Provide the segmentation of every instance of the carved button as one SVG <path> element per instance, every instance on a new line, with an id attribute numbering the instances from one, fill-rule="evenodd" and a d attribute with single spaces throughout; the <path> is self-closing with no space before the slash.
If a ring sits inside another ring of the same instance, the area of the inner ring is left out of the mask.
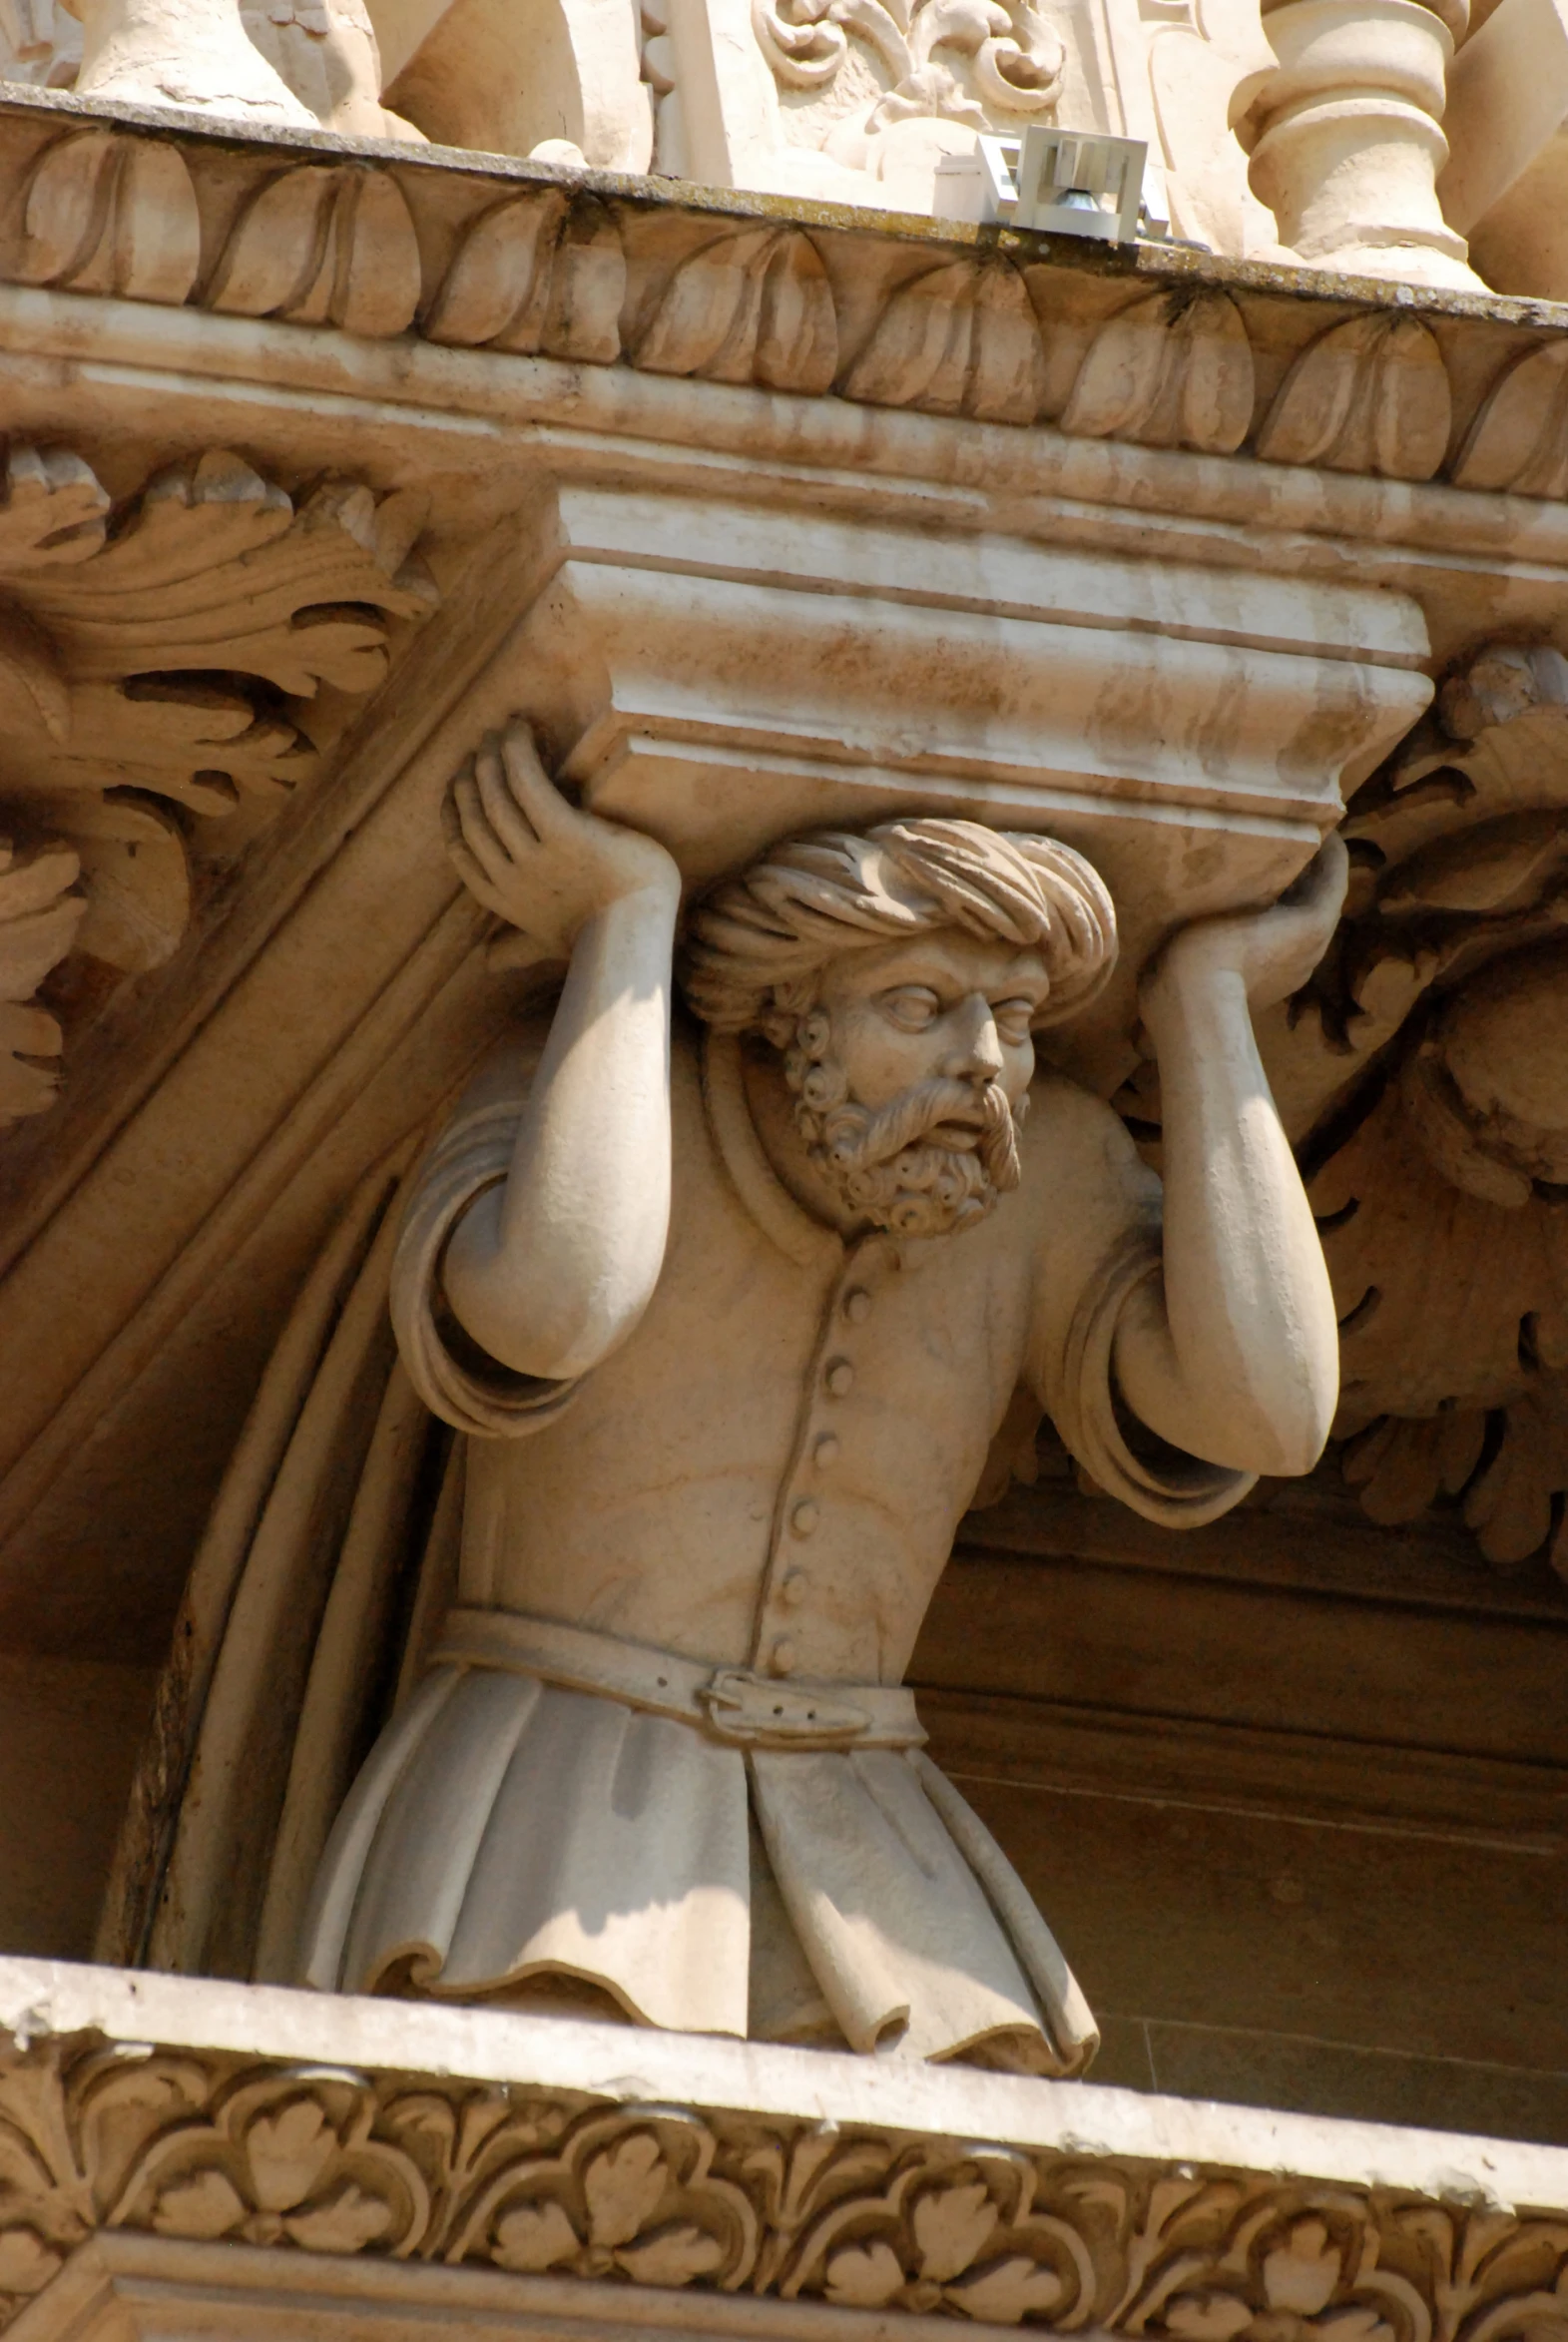
<path id="1" fill-rule="evenodd" d="M 804 1537 L 811 1534 L 817 1522 L 819 1510 L 816 1500 L 805 1496 L 793 1505 L 790 1517 L 792 1529 L 796 1536 Z"/>
<path id="2" fill-rule="evenodd" d="M 840 1453 L 840 1443 L 838 1437 L 831 1433 L 823 1433 L 815 1439 L 812 1450 L 812 1460 L 819 1469 L 828 1468 L 835 1463 Z"/>
<path id="3" fill-rule="evenodd" d="M 855 1288 L 846 1294 L 843 1304 L 844 1315 L 853 1324 L 862 1324 L 869 1316 L 872 1304 L 870 1294 L 861 1288 Z"/>
<path id="4" fill-rule="evenodd" d="M 779 1588 L 779 1598 L 783 1605 L 791 1609 L 796 1608 L 803 1599 L 809 1584 L 807 1573 L 800 1569 L 790 1569 L 784 1577 Z"/>
<path id="5" fill-rule="evenodd" d="M 773 1672 L 780 1675 L 785 1675 L 792 1671 L 796 1658 L 795 1646 L 789 1638 L 782 1637 L 773 1644 L 770 1662 Z"/>
<path id="6" fill-rule="evenodd" d="M 832 1395 L 840 1397 L 846 1395 L 853 1385 L 854 1371 L 850 1362 L 843 1358 L 834 1358 L 827 1366 L 824 1377 L 826 1388 Z"/>

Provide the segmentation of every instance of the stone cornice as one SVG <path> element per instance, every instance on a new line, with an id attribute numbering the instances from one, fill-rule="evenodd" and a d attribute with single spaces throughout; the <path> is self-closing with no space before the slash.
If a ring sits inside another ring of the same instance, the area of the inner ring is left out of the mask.
<path id="1" fill-rule="evenodd" d="M 552 357 L 588 372 L 617 367 L 1002 424 L 1054 423 L 1066 437 L 1226 456 L 1245 449 L 1270 464 L 1556 498 L 1568 490 L 1568 313 L 1555 304 L 1430 292 L 1143 245 L 1124 253 L 1064 240 L 860 213 L 837 207 L 328 136 L 244 133 L 43 93 L 0 101 L 0 276 L 13 284 L 316 328 L 296 338 L 302 371 L 315 371 L 305 342 L 333 329 L 355 341 Z"/>
<path id="2" fill-rule="evenodd" d="M 357 162 L 444 178 L 459 176 L 515 192 L 554 186 L 720 220 L 815 227 L 928 246 L 1012 253 L 1070 268 L 1080 275 L 1142 285 L 1149 290 L 1195 283 L 1269 294 L 1414 309 L 1425 315 L 1474 318 L 1508 325 L 1568 328 L 1568 304 L 1535 296 L 1417 287 L 1401 281 L 1216 254 L 1179 242 L 1140 242 L 1132 247 L 950 220 L 808 198 L 593 169 L 428 143 L 407 145 L 317 129 L 225 121 L 185 111 L 80 97 L 73 92 L 0 84 L 0 117 L 54 118 L 57 129 L 121 128 L 173 135 L 182 145 L 263 160 L 289 158 L 318 163 Z"/>
<path id="3" fill-rule="evenodd" d="M 956 2312 L 988 2332 L 1035 2321 L 1056 2330 L 1217 2342 L 1436 2342 L 1557 2330 L 1568 2262 L 1568 2151 L 822 2053 L 491 2013 L 359 2001 L 18 1960 L 0 1965 L 0 2282 L 25 2338 L 80 2330 L 86 2300 L 117 2275 L 201 2281 L 203 2268 L 177 2262 L 181 2242 L 241 2247 L 232 2273 L 214 2252 L 204 2275 L 215 2285 L 261 2282 L 258 2249 L 317 2255 L 317 2297 L 418 2306 L 423 2266 L 433 2315 L 452 2268 L 526 2277 L 512 2306 L 573 2323 L 567 2280 L 651 2290 L 626 2300 L 629 2322 L 666 2326 L 652 2290 L 692 2289 L 697 2316 L 680 2330 L 752 2331 L 763 2302 L 779 2305 L 769 2331 L 815 2333 L 810 2304 L 884 2312 L 883 2336 Z M 364 2291 L 343 2256 L 404 2266 Z M 601 2292 L 582 2311 L 614 2314 Z"/>

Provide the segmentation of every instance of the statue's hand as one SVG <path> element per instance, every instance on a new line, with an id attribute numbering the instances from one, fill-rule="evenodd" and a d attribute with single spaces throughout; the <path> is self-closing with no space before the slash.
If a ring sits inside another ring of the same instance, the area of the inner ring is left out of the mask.
<path id="1" fill-rule="evenodd" d="M 526 723 L 514 722 L 498 744 L 490 740 L 454 780 L 443 806 L 443 829 L 448 852 L 465 885 L 481 904 L 524 933 L 546 960 L 569 957 L 578 932 L 593 915 L 634 894 L 656 892 L 678 900 L 681 878 L 671 855 L 653 839 L 570 806 L 545 774 Z"/>
<path id="2" fill-rule="evenodd" d="M 1261 1010 L 1299 990 L 1318 963 L 1338 921 L 1348 875 L 1348 857 L 1341 839 L 1332 834 L 1279 902 L 1263 912 L 1232 914 L 1196 921 L 1172 939 L 1143 979 L 1140 996 L 1147 1020 L 1165 998 L 1224 971 L 1241 975 L 1251 1006 Z"/>

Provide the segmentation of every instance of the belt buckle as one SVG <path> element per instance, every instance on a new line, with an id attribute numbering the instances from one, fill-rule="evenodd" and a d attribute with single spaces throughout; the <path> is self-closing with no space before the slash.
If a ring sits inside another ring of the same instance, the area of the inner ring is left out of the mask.
<path id="1" fill-rule="evenodd" d="M 739 1745 L 824 1745 L 855 1740 L 869 1728 L 871 1719 L 865 1711 L 845 1701 L 834 1701 L 824 1692 L 786 1685 L 744 1668 L 721 1669 L 697 1694 L 716 1736 Z"/>

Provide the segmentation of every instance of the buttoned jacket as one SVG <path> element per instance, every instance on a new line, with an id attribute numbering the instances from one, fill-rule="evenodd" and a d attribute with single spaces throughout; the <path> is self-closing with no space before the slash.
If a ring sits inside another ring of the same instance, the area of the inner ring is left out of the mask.
<path id="1" fill-rule="evenodd" d="M 662 1275 L 644 1317 L 621 1347 L 575 1384 L 532 1383 L 483 1357 L 452 1322 L 440 1295 L 440 1259 L 450 1228 L 475 1195 L 504 1176 L 542 1034 L 532 1034 L 489 1068 L 430 1157 L 409 1206 L 392 1286 L 403 1357 L 426 1403 L 469 1437 L 459 1599 L 470 1608 L 517 1611 L 776 1676 L 894 1685 L 901 1680 L 939 1573 L 1015 1389 L 1027 1386 L 1096 1482 L 1154 1519 L 1176 1523 L 1213 1517 L 1244 1492 L 1247 1477 L 1179 1455 L 1139 1431 L 1114 1390 L 1115 1322 L 1134 1287 L 1160 1273 L 1160 1188 L 1109 1105 L 1056 1073 L 1038 1073 L 1021 1142 L 1022 1181 L 976 1227 L 917 1241 L 874 1232 L 847 1241 L 803 1210 L 770 1166 L 748 1106 L 742 1045 L 678 1021 L 673 1042 L 673 1213 Z"/>

